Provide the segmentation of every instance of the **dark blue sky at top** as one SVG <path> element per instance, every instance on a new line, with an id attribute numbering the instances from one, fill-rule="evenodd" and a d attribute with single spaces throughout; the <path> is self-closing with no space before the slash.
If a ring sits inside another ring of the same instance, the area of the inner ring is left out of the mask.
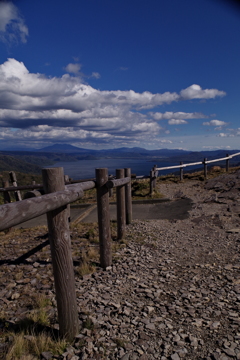
<path id="1" fill-rule="evenodd" d="M 40 73 L 50 78 L 59 77 L 66 73 L 65 67 L 70 63 L 82 64 L 80 71 L 83 82 L 101 91 L 126 90 L 133 90 L 138 93 L 148 91 L 152 93 L 178 92 L 194 84 L 198 84 L 203 89 L 215 89 L 226 92 L 226 96 L 209 99 L 182 101 L 156 106 L 153 111 L 166 112 L 199 112 L 228 123 L 232 133 L 240 127 L 239 114 L 240 43 L 240 8 L 230 1 L 212 0 L 170 0 L 166 1 L 158 0 L 99 0 L 41 1 L 17 0 L 12 2 L 19 10 L 29 31 L 26 43 L 12 43 L 0 42 L 0 65 L 11 57 L 23 63 L 30 73 Z M 201 126 L 202 122 L 211 120 L 190 120 L 187 125 L 181 125 L 169 134 L 159 134 L 164 137 L 184 135 L 196 135 L 210 133 L 214 136 L 215 131 L 212 127 Z M 230 146 L 234 138 L 229 138 L 229 144 L 225 143 L 221 146 Z M 92 72 L 99 73 L 99 78 L 91 77 Z M 143 109 L 141 114 L 146 114 L 151 110 Z"/>

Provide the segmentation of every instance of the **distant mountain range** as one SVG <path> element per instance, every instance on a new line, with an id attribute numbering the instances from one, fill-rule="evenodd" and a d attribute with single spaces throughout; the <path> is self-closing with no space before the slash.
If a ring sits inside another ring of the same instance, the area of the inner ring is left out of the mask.
<path id="1" fill-rule="evenodd" d="M 190 153 L 190 151 L 187 151 L 175 149 L 168 149 L 148 150 L 143 148 L 137 147 L 130 148 L 124 147 L 112 149 L 108 149 L 98 150 L 81 148 L 77 147 L 67 144 L 55 144 L 35 151 L 42 152 L 55 153 L 82 154 L 93 155 L 97 157 L 104 157 L 109 156 L 113 158 L 117 155 L 117 157 L 124 155 L 128 157 L 130 156 L 137 157 L 144 155 L 145 156 L 153 156 L 168 157 L 172 155 Z"/>
<path id="2" fill-rule="evenodd" d="M 111 159 L 139 159 L 153 161 L 157 164 L 158 162 L 175 163 L 182 161 L 185 163 L 201 161 L 205 158 L 209 160 L 225 157 L 227 153 L 232 154 L 239 152 L 239 150 L 226 150 L 204 151 L 197 152 L 174 149 L 163 149 L 149 150 L 138 147 L 129 148 L 125 147 L 120 148 L 99 150 L 79 148 L 68 144 L 56 144 L 40 149 L 28 149 L 24 151 L 11 150 L 3 151 L 0 150 L 0 171 L 7 170 L 14 167 L 12 170 L 19 171 L 23 171 L 24 168 L 26 172 L 40 173 L 42 167 L 52 165 L 60 161 L 64 162 L 84 160 L 94 160 L 102 158 Z M 231 164 L 239 165 L 239 157 L 231 159 Z M 18 161 L 13 161 L 14 158 Z"/>

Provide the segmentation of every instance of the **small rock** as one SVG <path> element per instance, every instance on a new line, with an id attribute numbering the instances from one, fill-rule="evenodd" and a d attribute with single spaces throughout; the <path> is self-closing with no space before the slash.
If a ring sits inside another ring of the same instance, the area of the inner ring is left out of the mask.
<path id="1" fill-rule="evenodd" d="M 175 353 L 171 355 L 171 360 L 180 360 L 180 358 L 178 354 L 178 353 L 175 352 Z"/>
<path id="2" fill-rule="evenodd" d="M 53 354 L 50 352 L 42 352 L 41 355 L 41 359 L 46 360 L 52 359 Z"/>

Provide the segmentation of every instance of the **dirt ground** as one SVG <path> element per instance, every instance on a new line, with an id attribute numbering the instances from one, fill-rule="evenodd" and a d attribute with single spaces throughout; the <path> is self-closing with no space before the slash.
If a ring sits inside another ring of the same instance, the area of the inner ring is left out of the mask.
<path id="1" fill-rule="evenodd" d="M 128 228 L 124 245 L 113 241 L 114 253 L 113 266 L 106 271 L 98 269 L 97 243 L 97 224 L 81 224 L 71 229 L 71 235 L 76 282 L 77 299 L 81 329 L 76 340 L 62 355 L 54 358 L 75 360 L 82 359 L 162 359 L 201 359 L 212 360 L 240 359 L 240 262 L 239 248 L 240 244 L 240 171 L 230 175 L 222 175 L 207 181 L 196 180 L 178 183 L 158 183 L 158 190 L 173 201 L 181 199 L 191 199 L 191 206 L 188 210 L 188 216 L 183 219 L 176 218 L 155 220 L 135 220 Z M 34 311 L 34 300 L 37 294 L 41 294 L 51 302 L 46 308 L 50 327 L 58 329 L 55 295 L 53 281 L 50 251 L 45 226 L 33 229 L 17 230 L 7 234 L 1 233 L 0 288 L 0 350 L 5 351 L 12 341 L 5 337 L 7 327 L 13 328 L 16 324 Z M 96 264 L 96 270 L 91 274 L 85 274 L 80 271 L 84 258 Z M 87 318 L 92 326 L 85 327 Z M 112 227 L 113 235 L 116 230 L 113 222 Z"/>

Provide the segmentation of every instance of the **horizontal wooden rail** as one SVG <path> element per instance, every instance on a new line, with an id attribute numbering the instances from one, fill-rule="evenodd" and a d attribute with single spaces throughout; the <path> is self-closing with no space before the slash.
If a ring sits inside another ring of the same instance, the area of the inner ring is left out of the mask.
<path id="1" fill-rule="evenodd" d="M 41 184 L 37 184 L 33 185 L 29 185 L 17 186 L 15 187 L 11 186 L 4 188 L 0 188 L 0 192 L 14 191 L 19 190 L 26 190 L 30 189 L 31 190 L 35 189 L 39 189 L 43 188 L 43 185 Z"/>
<path id="2" fill-rule="evenodd" d="M 188 164 L 184 164 L 172 166 L 166 167 L 156 168 L 157 172 L 159 170 L 165 170 L 172 169 L 181 168 L 189 166 L 198 165 L 200 165 L 204 162 L 200 161 L 202 162 L 197 162 Z"/>
<path id="3" fill-rule="evenodd" d="M 73 184 L 86 182 L 91 181 L 96 181 L 96 178 L 91 178 L 87 179 L 83 179 L 75 180 L 71 180 L 65 183 L 68 184 Z M 114 178 L 114 177 L 113 175 L 109 175 L 108 178 L 110 180 Z"/>
<path id="4" fill-rule="evenodd" d="M 148 179 L 151 177 L 148 175 L 138 175 L 140 176 L 136 176 L 135 179 Z"/>
<path id="5" fill-rule="evenodd" d="M 80 184 L 67 185 L 65 190 L 56 192 L 41 196 L 3 205 L 0 206 L 0 231 L 4 230 L 13 226 L 15 226 L 21 223 L 39 216 L 75 201 L 80 198 L 84 195 L 84 190 L 90 189 L 95 187 L 95 182 L 89 181 L 91 182 L 79 183 Z"/>
<path id="6" fill-rule="evenodd" d="M 104 185 L 109 189 L 115 187 L 116 187 L 128 184 L 131 180 L 131 178 L 130 177 L 126 177 L 124 178 L 112 180 L 108 180 L 106 184 Z"/>
<path id="7" fill-rule="evenodd" d="M 154 170 L 167 170 L 171 169 L 184 168 L 190 166 L 205 164 L 221 161 L 230 159 L 236 156 L 240 155 L 240 151 L 239 153 L 236 153 L 223 158 L 216 159 L 203 161 L 191 163 L 177 165 L 173 166 L 157 168 Z"/>
<path id="8" fill-rule="evenodd" d="M 212 160 L 208 160 L 204 163 L 211 163 L 225 160 L 230 159 L 233 157 L 231 156 L 227 156 L 229 157 L 220 158 Z"/>
<path id="9" fill-rule="evenodd" d="M 236 156 L 240 155 L 240 151 L 239 153 L 237 153 L 230 155 L 231 158 Z"/>

